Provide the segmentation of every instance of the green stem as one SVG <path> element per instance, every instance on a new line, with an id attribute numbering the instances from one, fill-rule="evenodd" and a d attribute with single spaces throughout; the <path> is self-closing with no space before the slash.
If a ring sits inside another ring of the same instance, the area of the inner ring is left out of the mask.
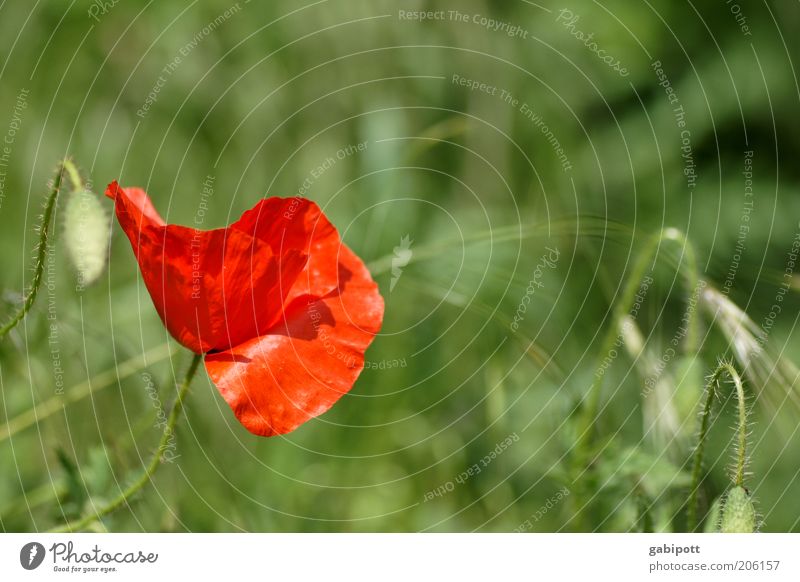
<path id="1" fill-rule="evenodd" d="M 51 192 L 46 201 L 45 208 L 40 227 L 40 236 L 34 270 L 34 276 L 29 290 L 18 313 L 0 329 L 0 339 L 6 335 L 24 319 L 32 307 L 38 294 L 43 278 L 44 268 L 48 250 L 50 226 L 62 184 L 64 171 L 68 174 L 74 190 L 83 190 L 84 186 L 77 168 L 70 159 L 66 159 L 58 164 Z"/>
<path id="2" fill-rule="evenodd" d="M 33 305 L 41 285 L 48 248 L 49 228 L 61 185 L 64 168 L 64 164 L 59 164 L 53 183 L 52 190 L 46 201 L 45 208 L 40 227 L 40 236 L 34 270 L 34 276 L 29 290 L 24 300 L 21 308 L 15 316 L 0 328 L 0 339 L 6 335 L 23 320 Z"/>
<path id="3" fill-rule="evenodd" d="M 161 463 L 161 455 L 171 437 L 174 433 L 174 428 L 183 408 L 183 403 L 193 378 L 202 359 L 202 355 L 196 353 L 179 389 L 177 397 L 172 407 L 165 427 L 157 448 L 153 456 L 142 475 L 116 498 L 106 505 L 95 511 L 52 530 L 51 533 L 68 532 L 75 532 L 83 529 L 124 505 L 128 504 L 130 498 L 147 484 L 148 484 Z"/>
<path id="4" fill-rule="evenodd" d="M 634 495 L 637 505 L 637 512 L 636 527 L 638 532 L 643 533 L 649 533 L 653 532 L 653 526 L 652 519 L 650 514 L 651 504 L 644 490 L 640 483 L 636 483 L 633 487 L 634 491 Z"/>
<path id="5" fill-rule="evenodd" d="M 735 386 L 738 405 L 738 436 L 737 459 L 734 481 L 736 486 L 743 487 L 744 473 L 746 461 L 746 446 L 747 414 L 742 379 L 733 365 L 728 362 L 720 362 L 709 379 L 707 386 L 707 395 L 701 418 L 701 425 L 693 461 L 691 489 L 689 494 L 687 516 L 687 529 L 691 532 L 696 531 L 699 500 L 698 496 L 702 474 L 702 468 L 706 442 L 711 423 L 710 418 L 714 400 L 719 393 L 722 376 L 727 374 L 732 380 Z"/>
<path id="6" fill-rule="evenodd" d="M 583 514 L 586 507 L 587 490 L 583 473 L 589 464 L 594 434 L 593 429 L 597 420 L 605 373 L 600 373 L 604 360 L 614 347 L 619 335 L 618 324 L 631 308 L 640 285 L 662 241 L 675 241 L 681 243 L 686 255 L 686 283 L 692 296 L 697 288 L 699 280 L 695 255 L 693 249 L 685 235 L 676 229 L 670 228 L 659 232 L 649 238 L 637 258 L 620 296 L 612 312 L 611 323 L 603 339 L 597 359 L 594 378 L 588 392 L 579 420 L 573 465 L 576 512 L 575 519 L 578 532 L 583 530 Z M 692 309 L 688 316 L 687 329 L 686 349 L 695 352 L 699 336 L 698 319 L 694 316 L 696 309 Z"/>
<path id="7" fill-rule="evenodd" d="M 692 477 L 691 486 L 688 503 L 687 528 L 690 532 L 695 531 L 697 526 L 698 495 L 702 470 L 702 462 L 704 455 L 705 445 L 710 423 L 710 414 L 716 392 L 713 382 L 710 382 L 707 389 L 707 398 L 701 414 L 701 423 L 697 446 L 695 452 L 692 470 Z"/>
<path id="8" fill-rule="evenodd" d="M 737 459 L 736 471 L 734 477 L 735 485 L 739 487 L 743 487 L 746 461 L 747 447 L 747 413 L 744 396 L 743 383 L 740 377 L 737 374 L 732 376 L 736 389 L 739 421 L 738 426 L 738 436 Z"/>

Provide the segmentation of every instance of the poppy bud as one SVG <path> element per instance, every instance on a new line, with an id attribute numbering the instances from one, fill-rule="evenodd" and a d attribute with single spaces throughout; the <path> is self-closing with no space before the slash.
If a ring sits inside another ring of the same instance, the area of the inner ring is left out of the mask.
<path id="1" fill-rule="evenodd" d="M 752 533 L 756 531 L 756 524 L 755 509 L 749 495 L 745 489 L 737 486 L 732 489 L 728 494 L 723 509 L 720 530 L 723 533 Z"/>
<path id="2" fill-rule="evenodd" d="M 88 190 L 73 191 L 68 197 L 65 206 L 64 241 L 68 254 L 78 273 L 78 290 L 93 283 L 102 273 L 105 266 L 110 232 L 107 213 L 96 195 Z"/>

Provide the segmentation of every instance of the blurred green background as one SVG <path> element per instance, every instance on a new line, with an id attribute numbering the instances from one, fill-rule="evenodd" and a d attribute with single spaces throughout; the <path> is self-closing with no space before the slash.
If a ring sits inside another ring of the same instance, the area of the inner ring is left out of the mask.
<path id="1" fill-rule="evenodd" d="M 205 228 L 224 226 L 265 195 L 305 195 L 322 205 L 349 245 L 370 265 L 386 300 L 386 323 L 367 354 L 369 368 L 334 409 L 283 438 L 258 439 L 241 427 L 202 370 L 195 381 L 177 434 L 176 460 L 161 467 L 150 486 L 97 527 L 118 531 L 598 531 L 682 530 L 700 379 L 723 356 L 745 365 L 749 344 L 780 301 L 766 341 L 773 359 L 749 375 L 750 461 L 747 482 L 766 531 L 799 530 L 800 454 L 796 376 L 798 279 L 787 267 L 800 218 L 797 60 L 798 2 L 707 3 L 570 0 L 567 5 L 521 1 L 406 2 L 325 0 L 317 2 L 97 2 L 0 4 L 0 134 L 5 136 L 0 202 L 3 314 L 12 315 L 30 278 L 38 217 L 56 161 L 70 154 L 100 196 L 109 180 L 145 187 L 166 221 L 190 225 L 200 209 L 203 182 L 214 177 Z M 160 435 L 147 381 L 152 379 L 165 410 L 191 357 L 167 336 L 144 288 L 130 246 L 114 222 L 108 269 L 94 285 L 80 292 L 59 236 L 65 221 L 58 213 L 43 289 L 30 316 L 0 344 L 0 524 L 5 531 L 46 530 L 113 497 L 143 469 Z M 588 470 L 576 475 L 570 466 L 579 432 L 575 421 L 597 370 L 602 336 L 618 324 L 610 311 L 646 238 L 669 226 L 687 234 L 701 277 L 732 302 L 716 319 L 707 301 L 702 305 L 701 347 L 667 360 L 657 402 L 647 391 L 646 363 L 665 354 L 692 297 L 681 281 L 688 247 L 664 240 L 636 323 L 644 345 L 626 336 L 604 377 Z M 715 411 L 702 498 L 706 508 L 729 484 L 735 403 L 725 397 Z M 412 253 L 393 284 L 391 268 L 407 235 Z M 735 331 L 742 316 L 731 305 L 749 314 L 757 329 Z M 693 382 L 681 387 L 686 362 L 693 362 Z M 605 55 L 619 61 L 626 75 L 603 62 Z M 408 13 L 436 11 L 423 22 Z M 362 142 L 364 151 L 336 153 Z M 476 462 L 482 470 L 460 479 Z M 541 261 L 557 250 L 552 266 Z"/>

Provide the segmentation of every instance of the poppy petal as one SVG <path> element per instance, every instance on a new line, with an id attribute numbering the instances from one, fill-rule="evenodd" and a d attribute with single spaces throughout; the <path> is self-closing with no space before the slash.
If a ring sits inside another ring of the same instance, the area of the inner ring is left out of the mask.
<path id="1" fill-rule="evenodd" d="M 130 224 L 140 231 L 145 227 L 156 226 L 164 226 L 165 223 L 155 208 L 144 190 L 134 187 L 124 189 L 114 180 L 107 188 L 105 195 L 115 201 L 115 209 L 121 224 L 123 220 L 120 214 L 124 215 L 125 224 Z"/>
<path id="2" fill-rule="evenodd" d="M 284 202 L 280 199 L 262 201 L 231 227 L 206 231 L 175 225 L 166 225 L 156 211 L 146 193 L 139 188 L 122 188 L 114 181 L 105 193 L 114 200 L 117 217 L 131 244 L 143 275 L 143 279 L 160 317 L 171 334 L 183 345 L 197 353 L 223 350 L 263 333 L 280 320 L 285 300 L 309 259 L 301 249 L 303 239 L 310 247 L 312 238 L 304 220 L 283 220 L 276 213 Z M 269 231 L 261 225 L 273 225 Z"/>
<path id="3" fill-rule="evenodd" d="M 343 244 L 339 243 L 337 234 L 335 245 L 329 236 L 318 247 L 326 252 L 312 253 L 306 271 L 298 279 L 298 286 L 292 290 L 292 299 L 285 309 L 285 317 L 268 333 L 223 352 L 206 355 L 205 362 L 208 374 L 241 423 L 252 433 L 263 436 L 285 434 L 326 411 L 344 394 L 350 390 L 364 366 L 364 353 L 381 326 L 384 308 L 383 299 L 363 262 Z M 307 292 L 328 288 L 332 280 L 335 286 L 322 295 Z M 316 268 L 323 279 L 314 284 L 313 272 Z M 324 278 L 332 271 L 336 272 L 333 280 Z M 314 267 L 315 257 L 321 265 Z"/>
<path id="4" fill-rule="evenodd" d="M 263 200 L 254 208 L 246 212 L 232 227 L 240 229 L 263 240 L 272 241 L 280 240 L 280 232 L 274 225 L 282 226 L 285 232 L 294 234 L 294 237 L 284 236 L 284 248 L 296 248 L 309 256 L 308 263 L 284 301 L 287 306 L 297 297 L 310 294 L 322 296 L 336 288 L 338 284 L 338 262 L 337 255 L 342 245 L 337 229 L 333 226 L 318 206 L 312 201 L 297 197 L 288 199 L 272 198 Z M 289 229 L 282 221 L 298 221 L 302 228 Z M 280 216 L 280 220 L 272 222 L 262 219 L 264 215 Z"/>
<path id="5" fill-rule="evenodd" d="M 297 249 L 308 255 L 318 241 L 335 238 L 338 243 L 338 234 L 335 228 L 326 218 L 319 207 L 312 201 L 300 197 L 288 198 L 271 197 L 262 200 L 251 209 L 245 212 L 239 220 L 231 225 L 231 229 L 237 229 L 270 244 L 275 252 L 282 250 Z"/>

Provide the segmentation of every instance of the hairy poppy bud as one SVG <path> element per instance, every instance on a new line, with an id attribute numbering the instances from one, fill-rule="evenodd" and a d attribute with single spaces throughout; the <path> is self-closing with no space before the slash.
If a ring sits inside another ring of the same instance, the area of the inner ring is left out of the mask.
<path id="1" fill-rule="evenodd" d="M 105 267 L 110 232 L 107 213 L 96 195 L 88 190 L 73 191 L 68 197 L 65 206 L 64 241 L 68 254 L 78 273 L 78 285 L 80 289 L 93 283 L 102 273 Z"/>
<path id="2" fill-rule="evenodd" d="M 752 533 L 756 531 L 756 524 L 755 509 L 749 495 L 743 487 L 734 487 L 728 494 L 723 508 L 720 531 L 723 533 Z"/>

